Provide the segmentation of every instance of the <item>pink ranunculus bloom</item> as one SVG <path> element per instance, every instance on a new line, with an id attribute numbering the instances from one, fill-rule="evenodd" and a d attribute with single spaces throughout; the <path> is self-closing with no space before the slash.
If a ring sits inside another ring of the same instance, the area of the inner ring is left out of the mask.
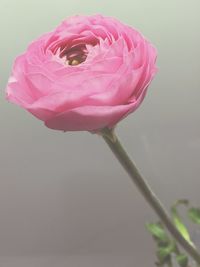
<path id="1" fill-rule="evenodd" d="M 92 16 L 77 16 L 71 17 L 64 21 L 53 31 L 43 35 L 29 45 L 26 52 L 16 58 L 6 91 L 8 100 L 22 107 L 44 122 L 47 127 L 58 130 L 69 131 L 77 131 L 84 130 L 94 132 L 98 131 L 105 127 L 112 128 L 121 120 L 129 114 L 137 109 L 143 100 L 149 85 L 157 70 L 155 65 L 156 57 L 156 50 L 138 31 L 124 24 L 113 18 L 99 15 Z"/>

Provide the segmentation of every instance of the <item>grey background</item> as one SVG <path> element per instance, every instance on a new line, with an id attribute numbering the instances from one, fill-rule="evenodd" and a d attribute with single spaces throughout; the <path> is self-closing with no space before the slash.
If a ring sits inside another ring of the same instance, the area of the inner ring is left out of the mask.
<path id="1" fill-rule="evenodd" d="M 158 50 L 158 62 L 159 72 L 150 87 L 147 97 L 139 110 L 119 124 L 117 131 L 127 149 L 151 185 L 167 207 L 177 199 L 187 197 L 197 206 L 200 202 L 200 179 L 199 175 L 200 137 L 199 101 L 200 97 L 200 62 L 199 58 L 200 36 L 199 0 L 172 0 L 166 1 L 154 0 L 122 1 L 72 0 L 0 0 L 0 30 L 1 34 L 0 51 L 0 126 L 0 246 L 0 267 L 62 267 L 66 266 L 81 267 L 109 267 L 154 266 L 154 243 L 144 228 L 145 221 L 155 221 L 157 217 L 145 202 L 117 162 L 100 137 L 85 132 L 77 133 L 62 133 L 45 128 L 41 122 L 20 108 L 6 102 L 4 90 L 14 58 L 23 51 L 33 39 L 57 26 L 65 17 L 77 14 L 92 14 L 99 13 L 116 17 L 122 21 L 137 28 L 154 43 Z M 193 231 L 195 242 L 200 243 L 200 236 Z"/>

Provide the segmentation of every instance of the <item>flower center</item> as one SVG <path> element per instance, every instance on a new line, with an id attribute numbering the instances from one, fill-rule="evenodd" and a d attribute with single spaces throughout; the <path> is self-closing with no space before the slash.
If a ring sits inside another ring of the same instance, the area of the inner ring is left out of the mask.
<path id="1" fill-rule="evenodd" d="M 85 61 L 87 57 L 88 52 L 86 47 L 87 46 L 83 44 L 79 44 L 72 47 L 63 49 L 60 54 L 61 59 L 62 58 L 65 58 L 66 63 L 69 65 L 73 66 L 78 65 Z"/>

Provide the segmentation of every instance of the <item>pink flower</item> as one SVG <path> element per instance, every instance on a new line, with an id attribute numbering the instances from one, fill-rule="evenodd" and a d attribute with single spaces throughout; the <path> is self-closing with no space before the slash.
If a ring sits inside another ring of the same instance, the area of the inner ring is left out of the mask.
<path id="1" fill-rule="evenodd" d="M 157 70 L 155 65 L 156 55 L 156 50 L 139 32 L 132 28 L 119 22 L 116 19 L 99 15 L 93 16 L 77 16 L 71 17 L 66 20 L 52 32 L 45 34 L 29 45 L 27 51 L 23 54 L 17 57 L 14 64 L 12 73 L 7 86 L 7 98 L 9 101 L 19 105 L 27 110 L 44 122 L 47 127 L 58 130 L 69 131 L 77 131 L 82 130 L 93 131 L 97 131 L 105 127 L 111 128 L 130 113 L 136 110 L 143 100 L 149 85 Z"/>

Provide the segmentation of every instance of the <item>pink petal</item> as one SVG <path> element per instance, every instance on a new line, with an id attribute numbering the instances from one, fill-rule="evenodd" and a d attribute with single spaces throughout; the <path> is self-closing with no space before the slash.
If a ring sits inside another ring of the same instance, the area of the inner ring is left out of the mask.
<path id="1" fill-rule="evenodd" d="M 57 115 L 52 118 L 45 121 L 45 125 L 50 128 L 58 130 L 67 131 L 79 131 L 83 130 L 88 131 L 96 131 L 105 127 L 111 127 L 115 125 L 122 117 L 124 117 L 127 112 L 132 111 L 136 105 L 135 106 L 135 102 L 130 104 L 117 106 L 85 106 L 73 109 Z"/>

